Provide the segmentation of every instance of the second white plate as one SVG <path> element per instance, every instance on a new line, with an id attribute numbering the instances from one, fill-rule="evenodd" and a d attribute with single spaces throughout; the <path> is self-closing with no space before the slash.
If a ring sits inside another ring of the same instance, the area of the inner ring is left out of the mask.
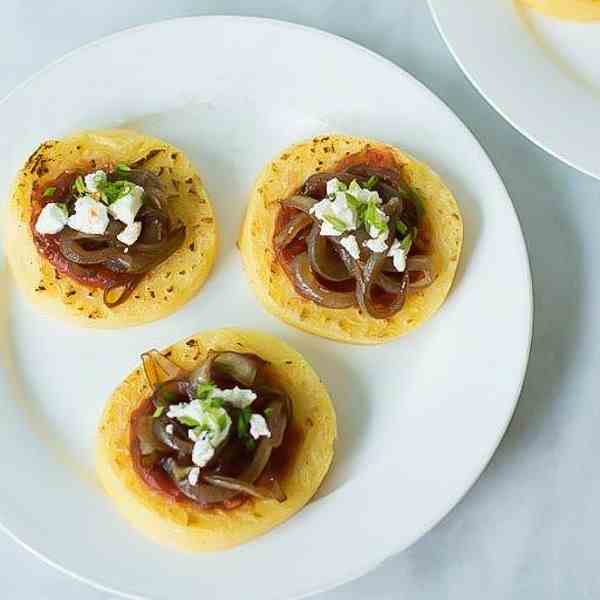
<path id="1" fill-rule="evenodd" d="M 554 156 L 585 173 L 600 179 L 600 153 L 598 149 L 598 133 L 600 129 L 600 23 L 570 23 L 543 16 L 524 8 L 513 0 L 467 0 L 458 3 L 445 0 L 429 0 L 431 10 L 440 32 L 459 65 L 474 85 L 493 107 L 523 134 Z"/>

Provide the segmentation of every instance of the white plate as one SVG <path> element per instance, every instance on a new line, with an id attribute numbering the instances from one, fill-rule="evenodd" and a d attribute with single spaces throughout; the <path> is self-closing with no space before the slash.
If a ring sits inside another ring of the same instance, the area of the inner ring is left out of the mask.
<path id="1" fill-rule="evenodd" d="M 18 88 L 0 105 L 0 182 L 4 190 L 21 161 L 40 140 L 84 127 L 132 125 L 182 146 L 203 173 L 214 202 L 221 231 L 221 249 L 214 271 L 203 291 L 183 309 L 161 322 L 125 331 L 88 331 L 67 327 L 32 311 L 4 280 L 3 363 L 0 373 L 0 456 L 4 456 L 0 522 L 21 543 L 52 564 L 81 579 L 114 592 L 137 597 L 168 598 L 183 596 L 238 598 L 250 593 L 266 600 L 296 597 L 322 590 L 358 576 L 419 538 L 449 511 L 478 477 L 502 437 L 520 392 L 528 357 L 532 319 L 531 283 L 526 250 L 516 215 L 501 181 L 479 144 L 445 105 L 405 72 L 369 51 L 334 36 L 293 25 L 260 19 L 214 17 L 177 20 L 140 27 L 102 40 L 72 53 Z M 101 492 L 95 480 L 92 449 L 96 424 L 109 392 L 135 364 L 142 350 L 160 347 L 201 329 L 227 325 L 253 326 L 280 336 L 301 351 L 317 368 L 335 400 L 339 421 L 339 443 L 334 467 L 317 498 L 295 518 L 258 540 L 223 554 L 188 555 L 164 549 L 132 531 Z M 464 253 L 454 289 L 440 313 L 415 334 L 378 348 L 352 347 L 309 336 L 286 326 L 263 313 L 246 284 L 235 244 L 246 196 L 257 171 L 273 154 L 295 140 L 331 130 L 382 138 L 429 162 L 451 185 L 463 210 L 466 233 Z"/>
<path id="2" fill-rule="evenodd" d="M 460 66 L 473 84 L 492 106 L 523 134 L 555 157 L 589 175 L 600 178 L 600 153 L 598 149 L 598 133 L 600 129 L 600 23 L 578 23 L 561 21 L 540 15 L 511 0 L 466 0 L 459 2 L 444 0 L 429 0 L 429 4 L 440 33 Z"/>

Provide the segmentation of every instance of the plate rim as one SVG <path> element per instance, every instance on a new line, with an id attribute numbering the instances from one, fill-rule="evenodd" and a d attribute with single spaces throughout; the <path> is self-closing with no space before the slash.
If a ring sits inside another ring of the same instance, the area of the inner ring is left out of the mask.
<path id="1" fill-rule="evenodd" d="M 541 135 L 531 132 L 529 127 L 523 124 L 519 124 L 519 116 L 510 113 L 512 109 L 500 106 L 500 102 L 489 93 L 484 90 L 484 86 L 468 68 L 451 41 L 448 32 L 444 27 L 437 9 L 437 0 L 426 0 L 433 20 L 437 30 L 445 45 L 456 63 L 469 82 L 487 103 L 506 121 L 518 132 L 531 142 L 556 159 L 583 174 L 591 177 L 600 180 L 600 164 L 596 171 L 581 164 L 579 160 L 569 157 L 554 147 L 553 143 L 544 141 Z"/>
<path id="2" fill-rule="evenodd" d="M 499 172 L 485 149 L 470 129 L 446 102 L 413 75 L 390 59 L 366 47 L 343 36 L 314 27 L 276 18 L 226 14 L 184 16 L 159 20 L 126 28 L 101 37 L 74 48 L 39 69 L 12 88 L 0 101 L 0 112 L 7 101 L 41 77 L 46 75 L 74 56 L 92 47 L 109 44 L 114 40 L 146 29 L 169 26 L 179 22 L 218 20 L 223 21 L 239 21 L 257 24 L 261 23 L 303 31 L 330 39 L 362 53 L 395 69 L 397 73 L 414 84 L 433 100 L 439 107 L 465 131 L 487 160 L 493 172 L 499 190 L 505 197 L 512 212 L 520 237 L 520 261 L 523 265 L 526 278 L 528 307 L 527 330 L 527 343 L 524 349 L 524 358 L 510 408 L 506 414 L 505 422 L 498 427 L 498 435 L 491 445 L 489 451 L 467 479 L 470 483 L 437 514 L 426 523 L 407 541 L 387 549 L 382 556 L 377 556 L 348 572 L 316 585 L 309 585 L 303 592 L 285 597 L 290 600 L 305 598 L 334 588 L 354 580 L 372 571 L 386 560 L 395 556 L 415 543 L 442 521 L 463 499 L 481 477 L 499 446 L 511 422 L 525 382 L 532 345 L 534 321 L 534 295 L 529 254 L 521 223 L 509 193 Z M 1 520 L 0 530 L 19 545 L 41 561 L 65 575 L 98 590 L 132 600 L 148 600 L 153 597 L 118 590 L 63 566 L 13 533 Z M 433 0 L 428 0 L 429 6 Z"/>

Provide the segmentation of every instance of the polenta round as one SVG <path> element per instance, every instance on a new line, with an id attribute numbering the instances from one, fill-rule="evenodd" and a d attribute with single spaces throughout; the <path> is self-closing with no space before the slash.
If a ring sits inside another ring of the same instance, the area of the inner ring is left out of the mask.
<path id="1" fill-rule="evenodd" d="M 188 373 L 202 363 L 210 351 L 229 351 L 254 354 L 267 361 L 270 378 L 288 394 L 292 404 L 292 424 L 297 432 L 293 453 L 279 483 L 287 499 L 280 503 L 275 500 L 253 498 L 234 508 L 202 508 L 187 499 L 177 501 L 149 487 L 136 471 L 130 450 L 130 421 L 132 414 L 151 393 L 141 366 L 131 373 L 116 389 L 105 408 L 97 433 L 97 472 L 104 489 L 116 503 L 121 513 L 138 529 L 156 541 L 185 551 L 213 551 L 228 548 L 250 540 L 288 519 L 308 502 L 319 487 L 331 464 L 336 434 L 336 417 L 327 391 L 312 368 L 300 354 L 279 340 L 259 332 L 230 328 L 199 333 L 175 344 L 162 353 Z"/>
<path id="2" fill-rule="evenodd" d="M 451 192 L 434 172 L 426 165 L 394 147 L 368 139 L 332 134 L 296 144 L 287 149 L 266 166 L 259 176 L 252 190 L 240 239 L 240 248 L 247 276 L 257 296 L 269 312 L 293 326 L 320 336 L 349 343 L 366 344 L 381 343 L 405 334 L 417 327 L 432 315 L 441 305 L 449 292 L 457 267 L 462 245 L 463 226 L 459 208 Z M 296 290 L 277 258 L 273 241 L 282 200 L 297 194 L 309 177 L 334 171 L 338 165 L 366 153 L 382 153 L 401 168 L 404 179 L 419 193 L 424 209 L 422 220 L 423 228 L 428 231 L 429 257 L 431 268 L 431 284 L 421 289 L 409 290 L 401 309 L 389 318 L 375 318 L 357 306 L 334 308 L 320 305 L 301 296 Z"/>
<path id="3" fill-rule="evenodd" d="M 9 199 L 6 238 L 6 252 L 12 271 L 19 286 L 34 305 L 46 313 L 70 320 L 85 327 L 116 328 L 141 324 L 165 317 L 187 302 L 199 289 L 207 277 L 215 257 L 217 241 L 217 232 L 214 214 L 200 177 L 182 151 L 161 140 L 128 130 L 117 129 L 81 132 L 64 139 L 46 141 L 38 147 L 18 174 Z M 172 221 L 185 224 L 185 238 L 177 250 L 145 274 L 126 301 L 112 308 L 103 302 L 103 289 L 87 286 L 58 271 L 48 259 L 39 253 L 33 238 L 31 223 L 33 211 L 32 194 L 50 184 L 65 173 L 85 164 L 98 166 L 123 164 L 141 168 L 159 177 L 166 200 L 166 209 Z"/>

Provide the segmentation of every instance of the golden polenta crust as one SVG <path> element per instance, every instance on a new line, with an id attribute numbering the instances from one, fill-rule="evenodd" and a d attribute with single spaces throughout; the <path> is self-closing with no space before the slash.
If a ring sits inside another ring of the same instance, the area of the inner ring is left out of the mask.
<path id="1" fill-rule="evenodd" d="M 425 321 L 441 306 L 452 284 L 461 251 L 463 235 L 463 224 L 458 206 L 451 192 L 429 167 L 396 148 L 368 139 L 332 134 L 296 144 L 284 151 L 263 169 L 252 191 L 240 240 L 240 249 L 248 278 L 256 294 L 267 310 L 280 319 L 298 328 L 320 336 L 349 343 L 366 344 L 382 343 L 407 333 Z M 342 159 L 366 148 L 385 149 L 392 152 L 411 185 L 417 189 L 424 201 L 426 221 L 431 238 L 430 245 L 434 280 L 431 286 L 410 292 L 401 311 L 389 319 L 374 319 L 357 308 L 337 309 L 322 307 L 298 295 L 275 256 L 272 242 L 280 201 L 298 190 L 305 180 L 314 173 L 331 169 Z"/>
<path id="2" fill-rule="evenodd" d="M 255 538 L 286 520 L 303 507 L 315 493 L 330 467 L 336 434 L 336 417 L 328 392 L 312 368 L 300 354 L 276 338 L 253 331 L 232 328 L 203 332 L 181 341 L 164 351 L 173 362 L 189 371 L 205 359 L 209 350 L 227 350 L 255 353 L 269 362 L 269 376 L 290 395 L 293 407 L 293 427 L 300 432 L 301 441 L 280 483 L 288 499 L 284 502 L 253 499 L 232 510 L 214 509 L 202 510 L 191 502 L 176 502 L 149 488 L 135 472 L 129 448 L 131 414 L 151 392 L 141 366 L 131 373 L 115 391 L 107 404 L 99 426 L 97 438 L 97 472 L 101 482 L 124 516 L 137 528 L 158 542 L 186 551 L 215 551 L 235 546 Z"/>
<path id="3" fill-rule="evenodd" d="M 546 15 L 566 20 L 583 21 L 591 21 L 600 19 L 600 0 L 522 0 L 524 4 Z"/>
<path id="4" fill-rule="evenodd" d="M 201 180 L 191 163 L 180 150 L 158 139 L 129 130 L 115 129 L 82 132 L 61 140 L 52 140 L 42 143 L 29 158 L 18 174 L 9 199 L 6 223 L 6 251 L 9 263 L 19 286 L 34 305 L 46 313 L 73 321 L 82 327 L 117 328 L 145 323 L 167 316 L 188 301 L 202 285 L 209 273 L 216 253 L 217 231 L 214 214 Z M 51 264 L 37 252 L 30 229 L 32 189 L 54 179 L 66 170 L 75 168 L 94 160 L 99 165 L 125 163 L 143 167 L 159 175 L 166 191 L 169 213 L 174 221 L 181 220 L 186 226 L 186 239 L 181 248 L 145 276 L 133 293 L 123 304 L 111 309 L 103 304 L 103 290 L 89 288 L 57 273 Z"/>

